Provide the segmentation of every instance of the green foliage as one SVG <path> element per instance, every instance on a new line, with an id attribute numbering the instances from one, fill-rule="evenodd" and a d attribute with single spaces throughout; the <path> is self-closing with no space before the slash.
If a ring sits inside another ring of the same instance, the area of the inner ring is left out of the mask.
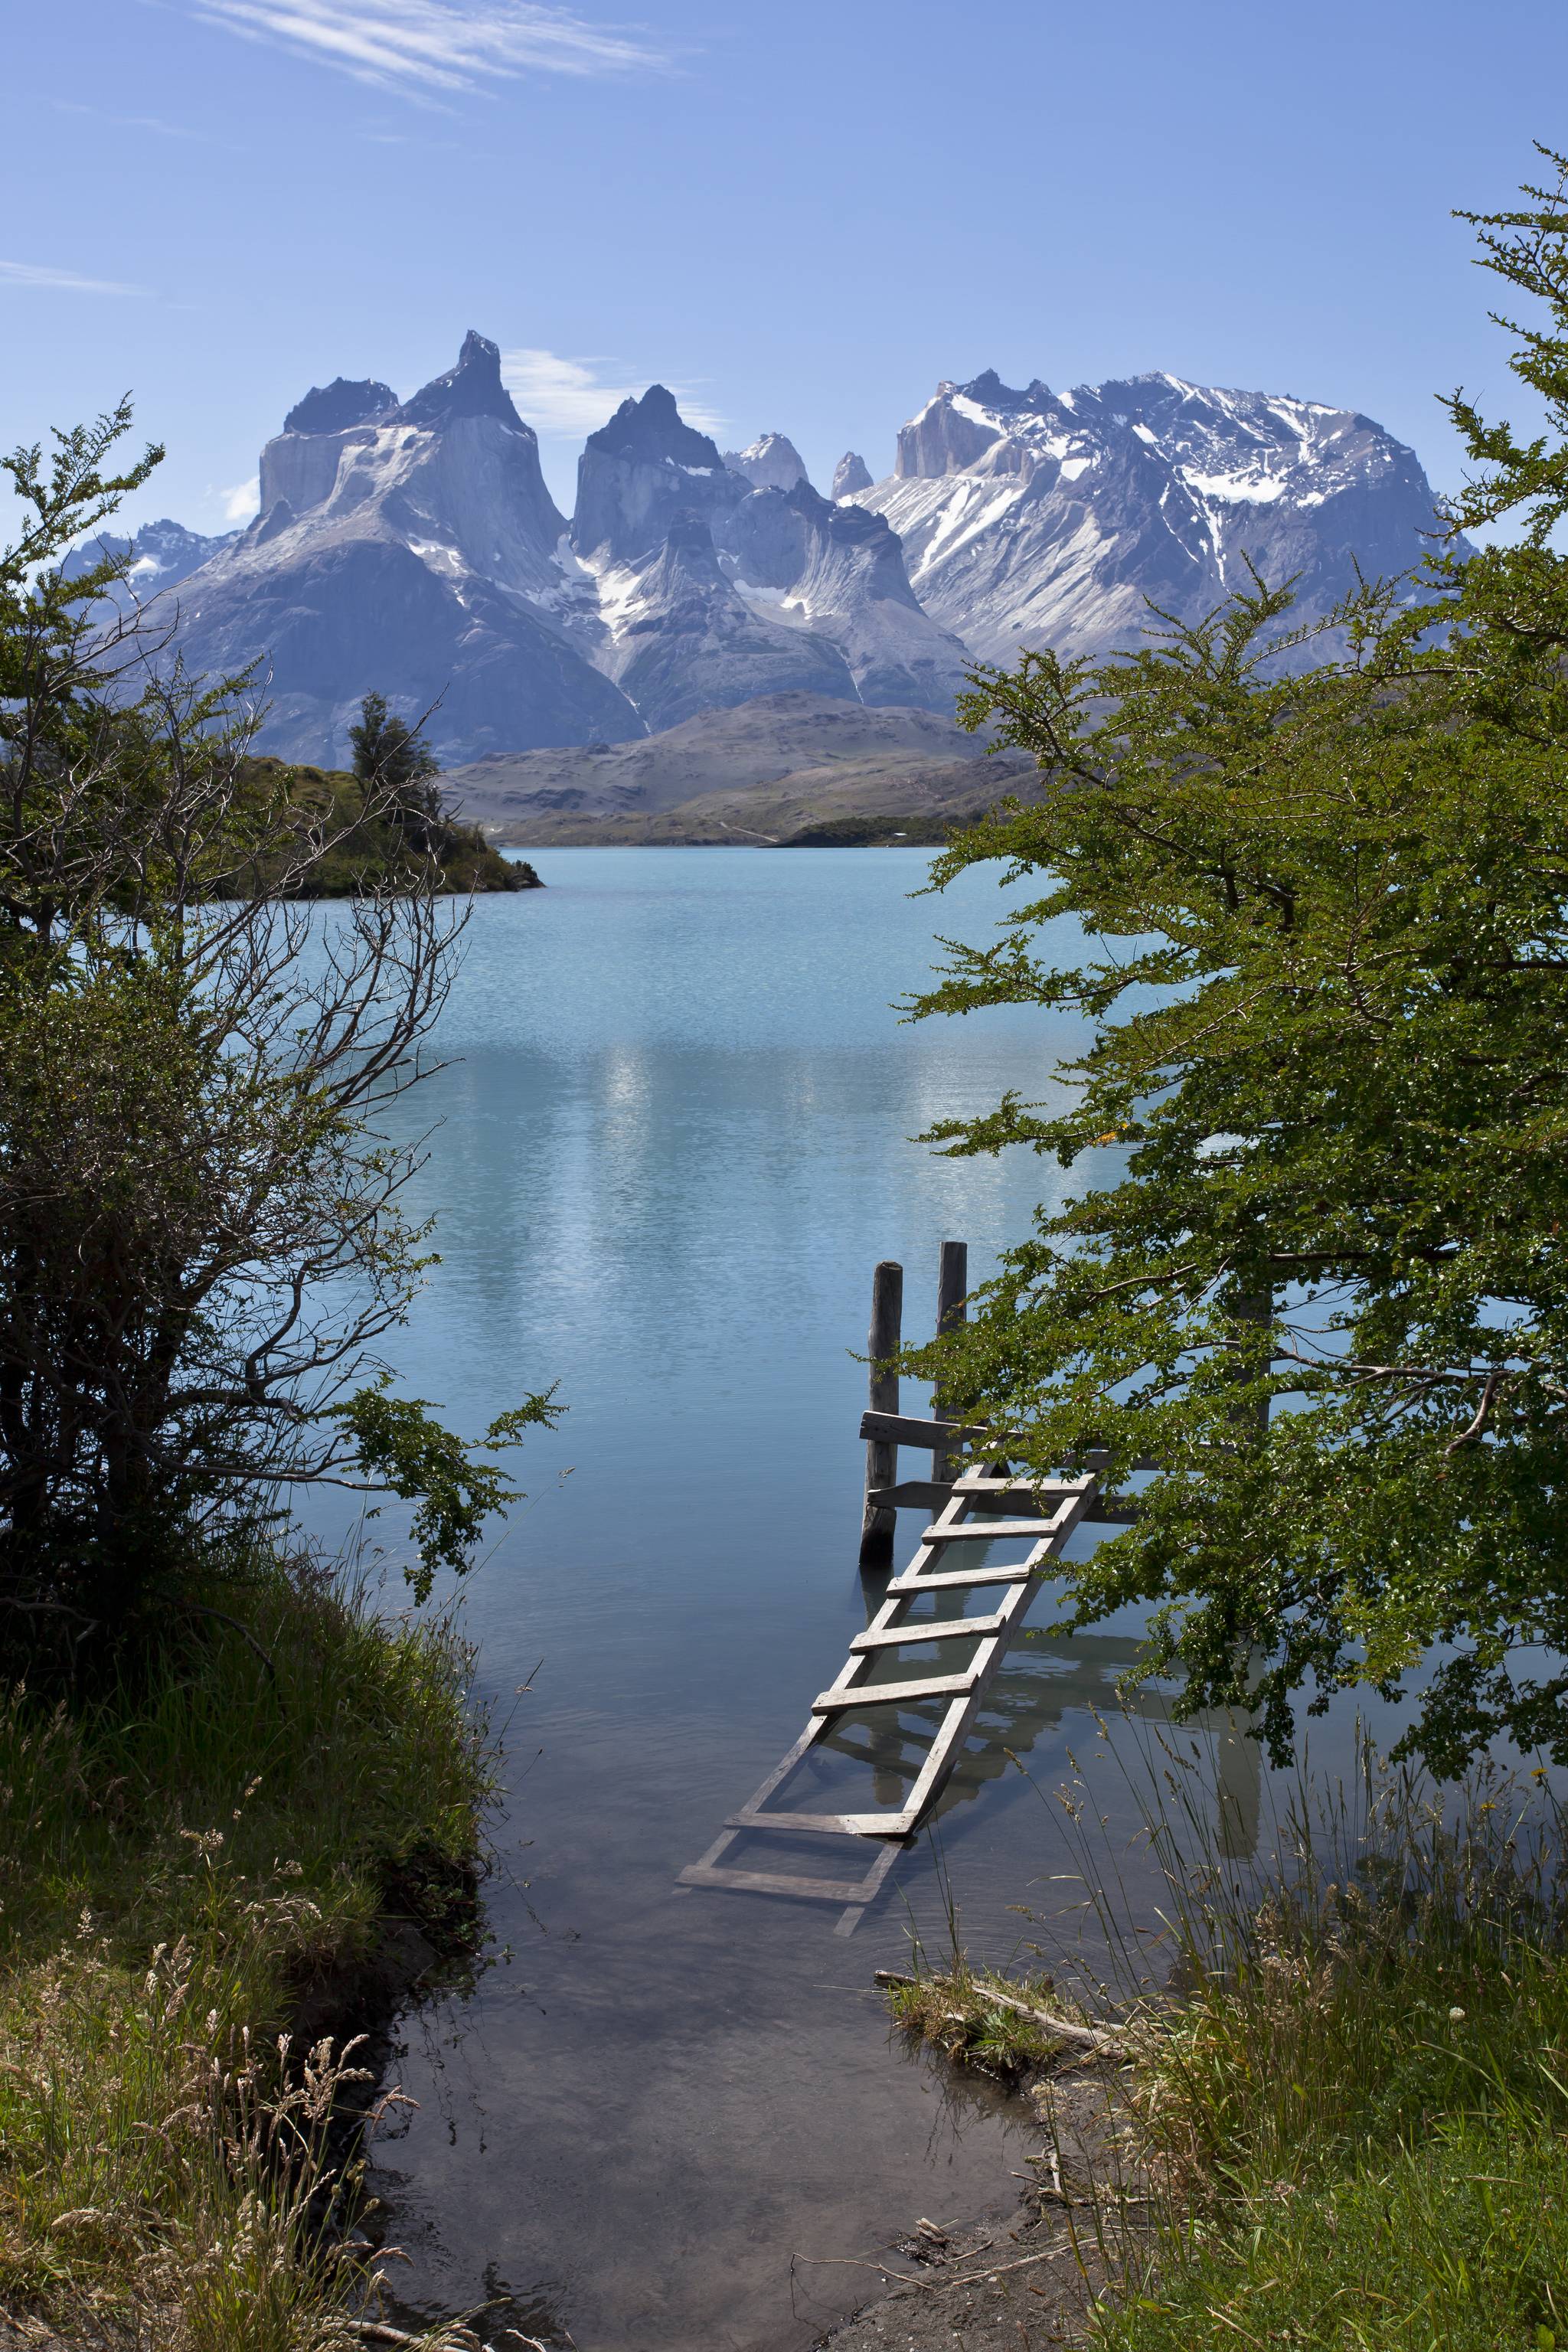
<path id="1" fill-rule="evenodd" d="M 1024 1143 L 1089 1178 L 1008 1255 L 964 1333 L 910 1361 L 1042 1473 L 1097 1444 L 1118 1476 L 1146 1454 L 1161 1463 L 1140 1522 L 1075 1567 L 1069 1622 L 1090 1624 L 1131 1601 L 1154 1606 L 1146 1671 L 1183 1670 L 1184 1711 L 1256 1698 L 1273 1754 L 1290 1753 L 1303 1687 L 1313 1708 L 1357 1681 L 1394 1696 L 1415 1664 L 1440 1651 L 1406 1744 L 1447 1774 L 1500 1730 L 1568 1759 L 1568 1675 L 1521 1652 L 1568 1647 L 1568 562 L 1546 544 L 1568 468 L 1568 410 L 1553 407 L 1552 439 L 1521 446 L 1457 397 L 1450 406 L 1483 473 L 1449 524 L 1516 517 L 1523 540 L 1478 557 L 1457 540 L 1412 580 L 1364 586 L 1320 630 L 1289 628 L 1289 591 L 1254 578 L 1223 610 L 1098 667 L 1027 655 L 1016 672 L 980 671 L 965 715 L 1039 760 L 1046 797 L 973 828 L 934 867 L 937 886 L 987 859 L 1042 885 L 988 947 L 958 945 L 921 1014 L 1016 1002 L 1086 1015 L 1092 1035 L 1057 1104 L 1019 1101 L 935 1131 L 958 1154 Z M 1568 205 L 1561 186 L 1488 225 L 1487 263 L 1546 307 L 1521 373 L 1568 385 Z M 1062 967 L 1066 917 L 1088 947 Z"/>
<path id="2" fill-rule="evenodd" d="M 437 1570 L 444 1565 L 461 1570 L 468 1566 L 486 1519 L 521 1496 L 505 1475 L 495 1466 L 475 1461 L 471 1448 L 432 1418 L 425 1400 L 394 1397 L 384 1381 L 334 1409 L 354 1436 L 358 1458 L 369 1475 L 405 1500 L 417 1500 L 413 1527 L 420 1564 L 405 1571 L 420 1602 L 429 1597 Z M 552 1426 L 562 1411 L 550 1391 L 531 1396 L 491 1423 L 482 1444 L 492 1449 L 518 1443 L 527 1426 Z"/>
<path id="3" fill-rule="evenodd" d="M 389 711 L 384 695 L 370 693 L 362 699 L 360 722 L 349 729 L 353 774 L 363 783 L 384 780 L 399 787 L 426 782 L 438 772 L 438 764 L 416 730 Z"/>
<path id="4" fill-rule="evenodd" d="M 389 712 L 384 696 L 374 692 L 363 698 L 360 722 L 349 729 L 354 774 L 361 783 L 384 793 L 391 820 L 416 850 L 433 847 L 432 832 L 440 826 L 442 812 L 441 795 L 431 781 L 438 772 L 437 763 L 416 729 Z"/>
<path id="5" fill-rule="evenodd" d="M 428 1260 L 399 1204 L 417 1156 L 381 1139 L 379 1113 L 431 1068 L 426 1040 L 445 1000 L 463 919 L 437 906 L 447 863 L 497 863 L 476 839 L 418 814 L 409 795 L 427 791 L 417 745 L 384 742 L 388 765 L 340 796 L 254 757 L 249 675 L 193 682 L 133 597 L 133 550 L 67 578 L 66 555 L 146 478 L 158 451 L 117 475 L 108 460 L 130 422 L 126 404 L 94 424 L 2 461 L 26 516 L 21 538 L 0 554 L 0 1612 L 5 1635 L 80 1666 L 89 1641 L 110 1652 L 142 1610 L 176 1607 L 195 1560 L 215 1572 L 293 1484 L 366 1478 L 342 1402 L 386 1370 L 374 1344 L 403 1321 Z M 420 1527 L 425 1559 L 466 1565 L 479 1517 L 505 1491 L 492 1470 L 464 1474 L 457 1439 L 437 1445 L 430 1423 L 420 1456 L 439 1484 Z M 304 902 L 342 884 L 351 867 L 351 903 L 320 913 Z M 406 1444 L 396 1465 L 406 1494 L 419 1467 Z"/>
<path id="6" fill-rule="evenodd" d="M 246 762 L 246 781 L 264 805 L 279 796 L 330 845 L 295 887 L 300 897 L 314 899 L 374 895 L 403 887 L 430 889 L 441 895 L 507 893 L 541 886 L 531 864 L 502 856 L 487 840 L 481 828 L 439 814 L 424 826 L 417 844 L 405 824 L 384 804 L 366 808 L 363 786 L 350 774 L 263 757 Z"/>

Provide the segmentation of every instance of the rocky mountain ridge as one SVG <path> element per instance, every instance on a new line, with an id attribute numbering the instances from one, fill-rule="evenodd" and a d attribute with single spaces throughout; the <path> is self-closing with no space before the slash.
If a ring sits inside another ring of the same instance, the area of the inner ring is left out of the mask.
<path id="1" fill-rule="evenodd" d="M 1149 601 L 1191 617 L 1223 601 L 1253 560 L 1269 579 L 1297 574 L 1302 618 L 1329 610 L 1355 573 L 1402 571 L 1419 557 L 1434 499 L 1415 457 L 1363 415 L 1289 397 L 1215 390 L 1159 373 L 1056 394 L 1040 381 L 1016 390 L 992 373 L 942 386 L 900 432 L 894 473 L 876 483 L 856 452 L 839 461 L 831 499 L 814 489 L 793 442 L 774 430 L 726 455 L 655 384 L 586 439 L 570 521 L 543 481 L 536 436 L 505 390 L 497 345 L 470 331 L 454 366 L 402 402 L 384 382 L 338 378 L 304 394 L 260 455 L 260 512 L 244 532 L 207 539 L 164 520 L 136 535 L 136 593 L 168 604 L 190 668 L 230 672 L 258 661 L 268 707 L 261 747 L 322 764 L 342 759 L 360 697 L 374 687 L 416 719 L 446 765 L 554 746 L 626 743 L 710 711 L 801 695 L 854 705 L 948 712 L 973 659 L 1012 661 L 1022 645 L 1101 655 L 1142 635 Z"/>
<path id="2" fill-rule="evenodd" d="M 1434 495 L 1415 454 L 1363 415 L 1292 397 L 1200 387 L 1163 373 L 1055 394 L 1040 381 L 1016 391 L 990 372 L 962 385 L 946 382 L 900 433 L 894 474 L 848 495 L 866 510 L 880 514 L 900 536 L 911 583 L 927 610 L 960 633 L 976 657 L 1007 664 L 1025 645 L 1094 656 L 1137 642 L 1152 603 L 1189 619 L 1220 604 L 1246 577 L 1245 556 L 1272 583 L 1296 576 L 1299 618 L 1326 614 L 1353 584 L 1357 562 L 1368 576 L 1404 572 L 1418 559 L 1434 520 Z"/>

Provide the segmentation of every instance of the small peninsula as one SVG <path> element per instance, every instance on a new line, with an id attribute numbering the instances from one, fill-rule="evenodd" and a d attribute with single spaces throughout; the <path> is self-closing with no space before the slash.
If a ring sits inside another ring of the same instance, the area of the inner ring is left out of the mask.
<path id="1" fill-rule="evenodd" d="M 438 890 L 444 894 L 513 892 L 544 887 L 531 863 L 505 856 L 488 842 L 480 826 L 444 814 L 422 824 L 420 845 L 385 812 L 365 812 L 365 784 L 351 772 L 259 757 L 246 764 L 258 783 L 276 788 L 280 780 L 308 822 L 319 823 L 332 843 L 312 869 L 307 895 L 317 898 L 345 898 L 405 879 L 424 879 L 431 861 L 439 870 Z"/>

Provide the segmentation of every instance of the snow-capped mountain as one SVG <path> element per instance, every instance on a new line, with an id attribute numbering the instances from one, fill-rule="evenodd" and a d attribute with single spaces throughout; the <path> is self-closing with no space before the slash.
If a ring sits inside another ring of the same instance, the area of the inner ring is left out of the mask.
<path id="1" fill-rule="evenodd" d="M 439 757 L 450 761 L 511 747 L 626 739 L 644 731 L 636 709 L 572 640 L 563 620 L 574 600 L 560 555 L 566 527 L 542 478 L 536 440 L 501 385 L 497 346 L 470 332 L 454 368 L 398 405 L 381 383 L 337 383 L 306 396 L 261 454 L 261 510 L 253 525 L 182 582 L 180 643 L 188 667 L 229 672 L 259 658 L 268 712 L 261 744 L 292 758 L 341 761 L 360 697 L 378 688 L 401 713 L 416 717 L 438 701 L 427 735 Z"/>
<path id="2" fill-rule="evenodd" d="M 653 729 L 673 726 L 702 709 L 722 708 L 757 695 L 799 690 L 870 703 L 949 709 L 967 659 L 963 646 L 923 611 L 906 580 L 897 536 L 879 519 L 821 499 L 801 475 L 789 489 L 751 487 L 748 478 L 724 462 L 712 441 L 683 423 L 671 394 L 657 384 L 590 437 L 580 464 L 572 546 L 594 599 L 581 614 L 582 641 Z"/>
<path id="3" fill-rule="evenodd" d="M 78 577 L 105 556 L 133 556 L 127 583 L 131 599 L 120 598 L 116 602 L 146 601 L 160 596 L 236 541 L 238 531 L 206 537 L 164 517 L 139 528 L 132 538 L 101 533 L 72 549 L 62 568 L 68 577 Z"/>
<path id="4" fill-rule="evenodd" d="M 1298 611 L 1302 619 L 1326 611 L 1353 584 L 1355 561 L 1368 575 L 1405 571 L 1417 558 L 1433 520 L 1433 494 L 1415 454 L 1363 415 L 1291 397 L 1199 387 L 1163 373 L 1056 394 L 1039 381 L 1018 392 L 988 373 L 963 385 L 947 383 L 900 433 L 894 475 L 847 494 L 900 534 L 910 581 L 924 608 L 958 633 L 979 658 L 1007 663 L 1023 645 L 1096 655 L 1137 642 L 1149 617 L 1146 599 L 1189 618 L 1211 608 L 1246 578 L 1244 552 L 1272 583 L 1299 573 Z"/>
<path id="5" fill-rule="evenodd" d="M 875 485 L 856 452 L 839 461 L 831 500 L 817 495 L 790 439 L 774 431 L 724 457 L 660 385 L 626 402 L 584 449 L 570 526 L 544 485 L 536 437 L 502 386 L 497 345 L 470 331 L 454 367 L 402 403 L 384 382 L 338 379 L 304 395 L 260 455 L 261 512 L 245 532 L 206 540 L 164 520 L 135 535 L 134 592 L 178 618 L 179 647 L 191 671 L 231 672 L 258 661 L 268 708 L 263 747 L 326 763 L 342 761 L 360 698 L 374 688 L 411 718 L 436 705 L 428 740 L 447 765 L 537 748 L 623 742 L 760 698 L 809 695 L 841 704 L 950 711 L 974 657 L 1010 662 L 1023 645 L 1098 654 L 1138 642 L 1152 602 L 1186 617 L 1211 608 L 1245 578 L 1244 554 L 1272 582 L 1296 574 L 1302 617 L 1324 612 L 1364 572 L 1403 571 L 1419 557 L 1433 497 L 1415 457 L 1364 415 L 1293 398 L 1206 389 L 1162 373 L 1055 394 L 1042 383 L 1010 391 L 993 373 L 940 391 L 900 433 L 895 473 Z"/>

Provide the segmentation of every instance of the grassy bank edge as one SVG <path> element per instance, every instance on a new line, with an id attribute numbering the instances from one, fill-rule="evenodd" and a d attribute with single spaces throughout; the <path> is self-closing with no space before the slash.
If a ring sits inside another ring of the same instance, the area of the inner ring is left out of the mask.
<path id="1" fill-rule="evenodd" d="M 1107 2084 L 1103 2168 L 1080 2189 L 1102 2207 L 1094 2243 L 1112 2244 L 1130 2183 L 1148 2226 L 1122 2233 L 1119 2275 L 1094 2303 L 1082 2338 L 1103 2352 L 1190 2352 L 1194 2344 L 1351 2352 L 1555 2352 L 1568 2344 L 1568 1952 L 1560 1872 L 1563 1821 L 1546 1802 L 1483 1781 L 1459 1809 L 1397 1777 L 1373 1790 L 1360 1824 L 1289 1825 L 1288 1869 L 1241 1893 L 1233 1874 L 1171 1873 L 1175 1899 L 1167 1992 L 1134 2002 L 1122 2024 L 1126 2063 Z M 887 1990 L 893 2019 L 955 2060 L 1024 2082 L 1076 2053 L 1052 2051 L 1037 2012 L 1065 2007 L 1047 1977 L 1014 1979 L 954 1958 Z"/>
<path id="2" fill-rule="evenodd" d="M 14 1684 L 0 1696 L 0 2314 L 46 2320 L 76 2345 L 156 2343 L 176 2352 L 332 2352 L 363 2340 L 354 2322 L 374 2297 L 356 2221 L 358 2136 L 342 2130 L 344 2109 L 364 2109 L 373 2093 L 356 2035 L 383 2023 L 419 1972 L 474 1947 L 483 1807 L 493 1793 L 494 1744 L 468 1699 L 469 1653 L 451 1622 L 379 1616 L 363 1587 L 346 1586 L 307 1561 L 266 1558 L 213 1596 L 222 1613 L 191 1612 L 178 1634 L 89 1700 L 48 1700 Z"/>

